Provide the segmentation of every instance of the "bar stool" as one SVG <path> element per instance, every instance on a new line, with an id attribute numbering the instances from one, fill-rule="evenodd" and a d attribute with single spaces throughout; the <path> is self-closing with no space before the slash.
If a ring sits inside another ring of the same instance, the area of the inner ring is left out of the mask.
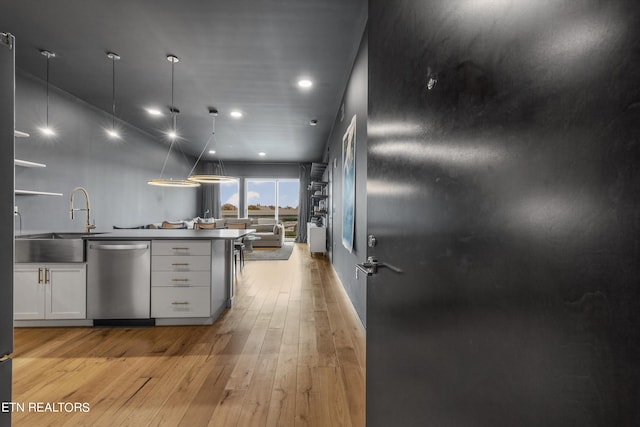
<path id="1" fill-rule="evenodd" d="M 244 253 L 245 245 L 241 242 L 235 241 L 234 244 L 234 265 L 237 265 L 238 259 L 239 257 L 240 263 L 240 269 L 242 270 L 244 266 Z"/>

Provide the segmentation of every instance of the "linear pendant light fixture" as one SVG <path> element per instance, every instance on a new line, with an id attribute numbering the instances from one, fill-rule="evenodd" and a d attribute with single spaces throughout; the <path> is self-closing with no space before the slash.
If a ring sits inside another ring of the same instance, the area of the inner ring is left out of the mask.
<path id="1" fill-rule="evenodd" d="M 109 136 L 115 139 L 119 139 L 120 136 L 115 126 L 115 115 L 116 111 L 115 96 L 115 62 L 121 59 L 121 57 L 115 53 L 111 52 L 107 52 L 107 56 L 112 62 L 112 128 L 106 131 Z"/>
<path id="2" fill-rule="evenodd" d="M 212 117 L 212 132 L 203 149 L 188 176 L 188 180 L 192 182 L 205 183 L 212 184 L 236 180 L 236 178 L 224 175 L 224 166 L 221 160 L 218 161 L 218 168 L 219 174 L 209 174 L 193 175 L 197 165 L 205 151 L 206 151 L 210 141 L 215 139 L 215 120 L 218 112 L 215 108 L 210 108 L 209 113 Z"/>
<path id="3" fill-rule="evenodd" d="M 55 53 L 45 50 L 40 50 L 41 54 L 46 57 L 46 122 L 45 127 L 41 127 L 40 130 L 45 136 L 54 136 L 55 132 L 49 125 L 49 67 L 49 63 L 51 58 L 55 58 Z"/>
<path id="4" fill-rule="evenodd" d="M 170 111 L 172 119 L 172 129 L 168 133 L 169 138 L 173 140 L 178 137 L 177 133 L 176 124 L 176 115 L 179 111 L 175 108 L 174 103 L 174 70 L 175 64 L 179 62 L 179 58 L 173 55 L 168 55 L 167 58 L 168 61 L 171 62 L 171 104 Z"/>
<path id="5" fill-rule="evenodd" d="M 168 134 L 171 141 L 168 152 L 163 165 L 159 178 L 155 179 L 151 179 L 146 182 L 150 185 L 169 187 L 199 187 L 200 183 L 187 180 L 177 179 L 167 179 L 162 177 L 168 160 L 173 146 L 177 138 L 176 125 L 176 115 L 179 111 L 174 107 L 174 69 L 175 63 L 179 62 L 179 59 L 173 55 L 168 55 L 167 60 L 171 62 L 172 66 L 171 89 L 171 105 L 170 109 L 172 118 L 172 128 Z"/>

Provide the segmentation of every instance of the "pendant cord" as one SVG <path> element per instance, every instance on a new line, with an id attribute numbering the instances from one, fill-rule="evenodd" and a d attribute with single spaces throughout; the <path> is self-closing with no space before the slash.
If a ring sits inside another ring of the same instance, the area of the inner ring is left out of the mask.
<path id="1" fill-rule="evenodd" d="M 197 166 L 208 146 L 210 141 L 214 138 L 215 132 L 215 116 L 213 116 L 213 123 L 212 132 L 210 136 L 195 163 L 188 175 L 189 176 L 191 176 L 195 170 Z"/>
<path id="2" fill-rule="evenodd" d="M 175 63 L 173 59 L 171 62 L 172 66 L 171 81 L 171 111 L 173 119 L 173 132 L 176 133 L 176 121 L 175 117 L 174 96 L 174 69 Z"/>
<path id="3" fill-rule="evenodd" d="M 173 131 L 175 134 L 176 120 L 174 104 L 174 67 L 175 61 L 171 60 L 172 67 L 171 70 L 171 111 L 173 126 Z M 175 142 L 176 138 L 172 138 L 168 152 L 165 158 L 164 163 L 160 175 L 160 179 L 162 179 L 164 171 L 166 167 L 173 146 Z"/>
<path id="4" fill-rule="evenodd" d="M 112 57 L 112 127 L 115 131 L 115 115 L 116 111 L 115 98 L 115 61 L 116 61 L 115 57 L 116 56 Z"/>
<path id="5" fill-rule="evenodd" d="M 48 129 L 49 125 L 49 66 L 50 56 L 47 56 L 46 71 L 46 126 Z"/>
<path id="6" fill-rule="evenodd" d="M 175 139 L 171 141 L 170 146 L 168 152 L 164 161 L 163 167 L 162 167 L 160 175 L 160 179 L 162 179 L 164 171 L 168 161 Z"/>

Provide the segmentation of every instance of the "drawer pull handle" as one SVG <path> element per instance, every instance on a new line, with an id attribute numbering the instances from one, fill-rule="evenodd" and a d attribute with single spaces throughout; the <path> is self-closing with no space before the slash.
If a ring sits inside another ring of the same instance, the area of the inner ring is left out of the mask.
<path id="1" fill-rule="evenodd" d="M 189 266 L 189 263 L 173 263 L 170 265 L 175 266 Z"/>
<path id="2" fill-rule="evenodd" d="M 183 302 L 174 302 L 170 303 L 173 305 L 189 305 L 189 302 L 185 302 L 187 301 Z"/>
<path id="3" fill-rule="evenodd" d="M 175 282 L 187 282 L 190 280 L 186 278 L 173 278 L 172 281 Z"/>
<path id="4" fill-rule="evenodd" d="M 187 247 L 174 247 L 171 249 L 177 251 L 182 250 L 189 250 L 189 248 Z"/>
<path id="5" fill-rule="evenodd" d="M 42 268 L 38 268 L 38 284 L 41 284 L 42 282 Z"/>

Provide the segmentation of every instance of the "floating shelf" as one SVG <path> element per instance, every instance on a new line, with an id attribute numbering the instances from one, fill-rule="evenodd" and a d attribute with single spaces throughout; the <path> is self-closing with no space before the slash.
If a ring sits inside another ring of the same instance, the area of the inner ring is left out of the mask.
<path id="1" fill-rule="evenodd" d="M 30 168 L 42 168 L 46 167 L 46 165 L 41 163 L 34 162 L 16 159 L 14 159 L 14 164 L 17 166 L 25 167 Z"/>
<path id="2" fill-rule="evenodd" d="M 49 192 L 37 191 L 27 190 L 23 190 L 15 189 L 14 191 L 15 195 L 35 195 L 56 196 L 63 196 L 63 194 L 61 193 Z"/>
<path id="3" fill-rule="evenodd" d="M 311 180 L 312 180 L 316 181 L 321 179 L 327 166 L 327 163 L 312 163 L 311 165 L 310 176 Z"/>
<path id="4" fill-rule="evenodd" d="M 49 192 L 29 190 L 25 190 L 15 189 L 14 192 L 15 195 L 33 195 L 56 196 L 63 196 L 62 193 L 53 192 Z M 44 168 L 47 166 L 45 164 L 23 160 L 18 159 L 14 159 L 14 165 L 17 166 L 29 168 Z M 20 131 L 14 129 L 14 137 L 24 138 L 31 137 L 28 133 Z"/>

